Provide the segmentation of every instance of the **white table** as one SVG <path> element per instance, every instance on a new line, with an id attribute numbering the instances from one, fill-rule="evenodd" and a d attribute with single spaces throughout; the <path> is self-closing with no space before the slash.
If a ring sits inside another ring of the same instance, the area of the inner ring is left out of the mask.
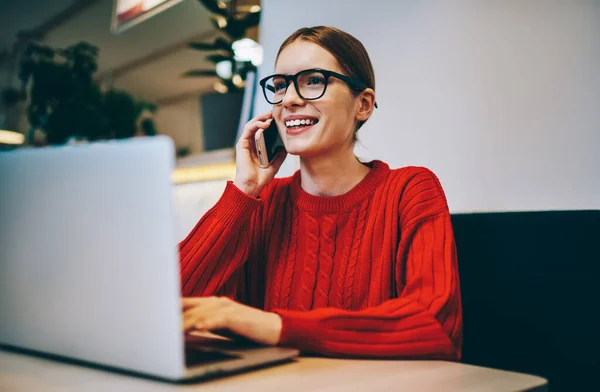
<path id="1" fill-rule="evenodd" d="M 493 391 L 547 391 L 547 381 L 541 377 L 443 361 L 394 361 L 372 360 L 347 360 L 301 357 L 291 362 L 224 378 L 192 384 L 182 385 L 150 380 L 26 355 L 18 353 L 0 350 L 0 391 L 21 392 L 53 392 L 110 391 L 129 392 L 214 391 L 225 392 L 282 390 L 286 392 L 305 391 Z"/>

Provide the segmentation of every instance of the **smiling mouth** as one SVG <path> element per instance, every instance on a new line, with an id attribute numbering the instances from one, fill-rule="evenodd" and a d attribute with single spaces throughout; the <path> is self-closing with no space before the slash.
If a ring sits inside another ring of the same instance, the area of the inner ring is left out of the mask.
<path id="1" fill-rule="evenodd" d="M 286 128 L 293 129 L 295 129 L 314 125 L 318 123 L 318 120 L 314 119 L 295 119 L 297 120 L 293 120 L 285 121 Z"/>

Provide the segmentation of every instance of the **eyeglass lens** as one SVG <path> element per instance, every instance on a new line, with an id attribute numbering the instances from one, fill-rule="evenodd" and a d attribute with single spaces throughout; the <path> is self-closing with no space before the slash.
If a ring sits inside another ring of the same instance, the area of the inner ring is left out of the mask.
<path id="1" fill-rule="evenodd" d="M 302 99 L 306 99 L 308 100 L 320 98 L 324 93 L 327 82 L 325 75 L 322 72 L 309 70 L 298 74 L 296 80 L 294 81 L 297 91 Z M 275 104 L 282 102 L 289 86 L 289 85 L 285 78 L 281 76 L 275 75 L 266 81 L 264 91 L 265 89 L 265 95 L 270 104 Z"/>

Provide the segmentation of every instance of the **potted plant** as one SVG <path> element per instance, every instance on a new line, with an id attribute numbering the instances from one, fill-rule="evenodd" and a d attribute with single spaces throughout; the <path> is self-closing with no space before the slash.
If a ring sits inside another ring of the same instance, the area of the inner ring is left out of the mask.
<path id="1" fill-rule="evenodd" d="M 30 135 L 37 129 L 41 129 L 45 135 L 47 144 L 62 144 L 73 138 L 88 141 L 131 137 L 136 134 L 139 119 L 143 118 L 141 126 L 144 134 L 151 135 L 156 133 L 152 118 L 142 114 L 156 111 L 156 107 L 150 103 L 138 100 L 126 92 L 113 89 L 103 92 L 93 76 L 97 68 L 98 48 L 85 42 L 81 42 L 63 49 L 56 49 L 36 43 L 30 43 L 21 56 L 19 70 L 19 77 L 22 87 L 22 94 L 28 97 L 27 115 L 31 128 Z"/>
<path id="2" fill-rule="evenodd" d="M 238 0 L 231 0 L 227 3 L 215 0 L 199 0 L 212 14 L 210 18 L 215 28 L 222 34 L 212 42 L 193 42 L 188 44 L 190 48 L 199 51 L 209 51 L 213 53 L 204 58 L 215 65 L 214 69 L 197 69 L 186 72 L 184 77 L 219 77 L 219 81 L 214 88 L 221 93 L 243 93 L 248 72 L 256 72 L 257 67 L 262 59 L 262 47 L 260 54 L 261 60 L 246 58 L 240 54 L 248 55 L 248 44 L 253 46 L 260 47 L 257 43 L 246 37 L 248 29 L 255 27 L 259 24 L 261 13 L 261 7 L 257 5 L 238 5 Z"/>

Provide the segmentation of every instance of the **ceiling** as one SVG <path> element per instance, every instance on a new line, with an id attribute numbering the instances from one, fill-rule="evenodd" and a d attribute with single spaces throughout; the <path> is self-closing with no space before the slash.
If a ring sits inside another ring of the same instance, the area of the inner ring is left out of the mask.
<path id="1" fill-rule="evenodd" d="M 208 11 L 196 0 L 185 0 L 162 12 L 119 34 L 113 34 L 110 27 L 113 8 L 113 0 L 90 0 L 91 5 L 67 21 L 49 31 L 44 39 L 44 43 L 53 47 L 64 47 L 84 40 L 99 48 L 98 66 L 98 78 L 110 84 L 116 88 L 123 89 L 139 97 L 159 103 L 172 102 L 187 96 L 197 96 L 212 90 L 212 86 L 217 79 L 212 77 L 198 78 L 183 78 L 181 74 L 192 69 L 205 68 L 211 69 L 215 65 L 204 60 L 205 53 L 187 49 L 187 42 L 202 40 L 211 41 L 218 33 L 211 24 Z M 0 26 L 2 26 L 2 38 L 0 48 L 10 47 L 14 41 L 14 37 L 19 30 L 33 29 L 74 3 L 84 0 L 31 0 L 23 3 L 11 2 L 11 10 L 4 10 L 4 2 L 0 7 Z M 261 4 L 259 0 L 237 1 L 242 5 Z M 256 37 L 257 33 L 253 31 L 250 35 Z"/>
<path id="2" fill-rule="evenodd" d="M 114 79 L 114 86 L 136 94 L 141 97 L 161 103 L 173 102 L 191 96 L 198 96 L 208 91 L 213 91 L 213 84 L 219 79 L 215 77 L 187 78 L 180 76 L 186 71 L 199 68 L 206 69 L 214 68 L 213 64 L 205 61 L 202 53 L 185 48 L 174 50 L 168 55 L 142 65 Z"/>
<path id="3" fill-rule="evenodd" d="M 211 88 L 214 79 L 207 78 L 197 79 L 184 79 L 179 75 L 192 68 L 197 68 L 203 60 L 204 55 L 186 48 L 185 44 L 200 36 L 211 34 L 215 31 L 209 20 L 209 13 L 197 0 L 186 0 L 143 22 L 119 34 L 113 34 L 110 29 L 113 6 L 113 0 L 101 0 L 67 23 L 50 32 L 45 41 L 49 46 L 64 47 L 80 41 L 86 41 L 100 48 L 98 60 L 99 74 L 109 76 L 112 70 L 121 75 L 114 79 L 114 87 L 122 89 L 142 98 L 155 101 L 169 99 L 194 91 L 199 92 Z M 126 65 L 141 61 L 142 65 L 131 67 Z M 126 72 L 121 71 L 121 67 L 127 67 Z M 211 64 L 205 64 L 209 69 Z"/>
<path id="4" fill-rule="evenodd" d="M 65 9 L 77 0 L 28 0 L 23 2 L 13 1 L 0 1 L 0 51 L 10 50 L 15 41 L 15 37 L 19 31 L 34 29 L 41 25 L 52 16 Z"/>

